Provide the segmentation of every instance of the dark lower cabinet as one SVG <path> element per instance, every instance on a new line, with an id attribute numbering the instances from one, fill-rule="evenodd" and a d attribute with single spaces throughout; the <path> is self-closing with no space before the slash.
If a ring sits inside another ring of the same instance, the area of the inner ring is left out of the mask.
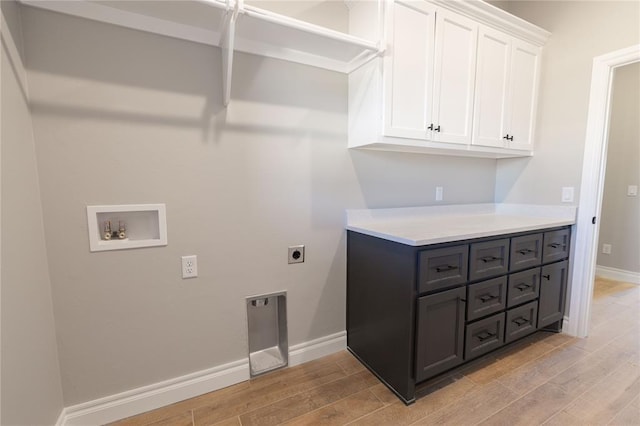
<path id="1" fill-rule="evenodd" d="M 419 255 L 418 282 L 419 290 L 422 293 L 450 288 L 462 285 L 467 281 L 468 259 L 468 253 L 469 249 L 467 245 L 456 246 L 422 251 Z"/>
<path id="2" fill-rule="evenodd" d="M 506 306 L 507 292 L 507 276 L 500 277 L 467 286 L 467 320 L 470 321 L 481 318 L 496 312 L 504 310 Z"/>
<path id="3" fill-rule="evenodd" d="M 568 257 L 570 246 L 570 232 L 568 228 L 546 232 L 544 234 L 543 258 L 542 259 L 543 263 L 549 263 L 564 259 Z"/>
<path id="4" fill-rule="evenodd" d="M 464 334 L 465 326 L 465 287 L 455 289 L 418 298 L 416 338 L 416 379 L 420 381 L 436 375 L 463 363 Z"/>
<path id="5" fill-rule="evenodd" d="M 505 315 L 503 312 L 481 320 L 471 323 L 466 326 L 466 335 L 465 360 L 469 360 L 498 348 L 504 344 L 504 331 L 505 327 L 504 323 Z"/>
<path id="6" fill-rule="evenodd" d="M 543 266 L 541 272 L 541 278 L 539 302 L 538 313 L 538 322 L 537 327 L 542 328 L 550 325 L 563 319 L 564 313 L 566 289 L 568 266 L 567 260 Z"/>
<path id="7" fill-rule="evenodd" d="M 537 310 L 538 302 L 534 301 L 519 307 L 508 310 L 506 314 L 506 321 L 505 342 L 508 343 L 517 339 L 523 337 L 536 331 L 537 317 Z"/>
<path id="8" fill-rule="evenodd" d="M 512 238 L 510 248 L 510 271 L 514 271 L 528 268 L 540 265 L 542 257 L 542 248 L 543 234 L 537 233 Z"/>
<path id="9" fill-rule="evenodd" d="M 347 348 L 406 404 L 414 403 L 416 385 L 540 329 L 560 331 L 566 300 L 569 226 L 549 229 L 417 247 L 351 231 L 347 235 Z"/>
<path id="10" fill-rule="evenodd" d="M 511 274 L 508 276 L 508 295 L 507 306 L 509 308 L 534 300 L 539 297 L 540 273 L 540 268 L 539 267 L 520 272 Z"/>

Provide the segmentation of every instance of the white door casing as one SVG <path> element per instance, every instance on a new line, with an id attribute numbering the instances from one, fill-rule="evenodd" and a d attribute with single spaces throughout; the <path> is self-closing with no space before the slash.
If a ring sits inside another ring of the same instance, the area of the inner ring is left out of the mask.
<path id="1" fill-rule="evenodd" d="M 599 219 L 601 212 L 606 164 L 611 91 L 614 68 L 640 61 L 640 44 L 593 58 L 592 76 L 581 184 L 581 191 L 576 226 L 576 237 L 572 265 L 571 296 L 569 308 L 569 316 L 565 330 L 568 334 L 580 337 L 587 337 L 588 331 L 597 253 L 597 240 L 599 229 Z M 595 226 L 592 222 L 594 216 L 596 220 Z"/>

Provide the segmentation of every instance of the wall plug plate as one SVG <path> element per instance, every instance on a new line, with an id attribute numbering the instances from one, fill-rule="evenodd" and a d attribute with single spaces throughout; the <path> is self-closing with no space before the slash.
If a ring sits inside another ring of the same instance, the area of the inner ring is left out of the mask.
<path id="1" fill-rule="evenodd" d="M 191 255 L 187 256 L 182 256 L 182 279 L 189 278 L 193 278 L 198 276 L 197 263 L 197 255 Z"/>

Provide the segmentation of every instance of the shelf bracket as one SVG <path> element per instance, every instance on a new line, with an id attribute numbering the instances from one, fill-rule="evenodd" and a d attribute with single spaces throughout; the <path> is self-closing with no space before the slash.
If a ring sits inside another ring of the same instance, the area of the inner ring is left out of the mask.
<path id="1" fill-rule="evenodd" d="M 367 51 L 363 52 L 351 61 L 347 66 L 346 73 L 348 74 L 355 71 L 370 62 L 375 58 L 384 56 L 385 51 L 384 47 L 376 51 Z"/>
<path id="2" fill-rule="evenodd" d="M 235 35 L 235 25 L 240 5 L 240 1 L 236 1 L 233 8 L 234 9 L 228 8 L 225 15 L 225 21 L 223 28 L 219 45 L 220 45 L 222 52 L 221 58 L 222 62 L 222 82 L 223 104 L 226 108 L 230 101 L 230 97 L 232 78 L 232 73 Z"/>

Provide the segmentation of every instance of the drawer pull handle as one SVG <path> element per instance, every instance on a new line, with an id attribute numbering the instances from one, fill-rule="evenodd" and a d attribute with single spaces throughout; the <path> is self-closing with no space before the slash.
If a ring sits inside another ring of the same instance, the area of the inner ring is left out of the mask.
<path id="1" fill-rule="evenodd" d="M 527 248 L 519 250 L 516 252 L 522 255 L 526 255 L 526 254 L 534 252 L 534 250 Z"/>
<path id="2" fill-rule="evenodd" d="M 481 260 L 485 263 L 493 262 L 499 260 L 503 260 L 503 258 L 494 256 L 487 256 L 480 259 Z"/>
<path id="3" fill-rule="evenodd" d="M 550 275 L 542 275 L 542 277 L 548 280 L 550 280 L 551 276 L 550 278 Z"/>
<path id="4" fill-rule="evenodd" d="M 486 294 L 479 297 L 477 298 L 483 303 L 485 303 L 491 300 L 498 299 L 498 296 L 494 295 Z"/>
<path id="5" fill-rule="evenodd" d="M 520 317 L 513 320 L 511 321 L 514 323 L 519 326 L 521 326 L 529 322 L 529 320 L 525 318 L 521 317 Z"/>
<path id="6" fill-rule="evenodd" d="M 515 288 L 521 291 L 525 291 L 524 290 L 531 287 L 531 285 L 523 283 L 516 285 Z"/>
<path id="7" fill-rule="evenodd" d="M 556 248 L 560 247 L 562 245 L 559 243 L 552 243 L 548 244 L 548 246 L 555 249 Z"/>
<path id="8" fill-rule="evenodd" d="M 488 339 L 496 336 L 496 334 L 485 331 L 477 335 L 476 336 L 479 341 L 482 342 Z"/>
<path id="9" fill-rule="evenodd" d="M 447 265 L 443 266 L 439 266 L 435 267 L 436 272 L 441 273 L 439 272 L 444 272 L 458 269 L 458 266 L 454 265 Z"/>

